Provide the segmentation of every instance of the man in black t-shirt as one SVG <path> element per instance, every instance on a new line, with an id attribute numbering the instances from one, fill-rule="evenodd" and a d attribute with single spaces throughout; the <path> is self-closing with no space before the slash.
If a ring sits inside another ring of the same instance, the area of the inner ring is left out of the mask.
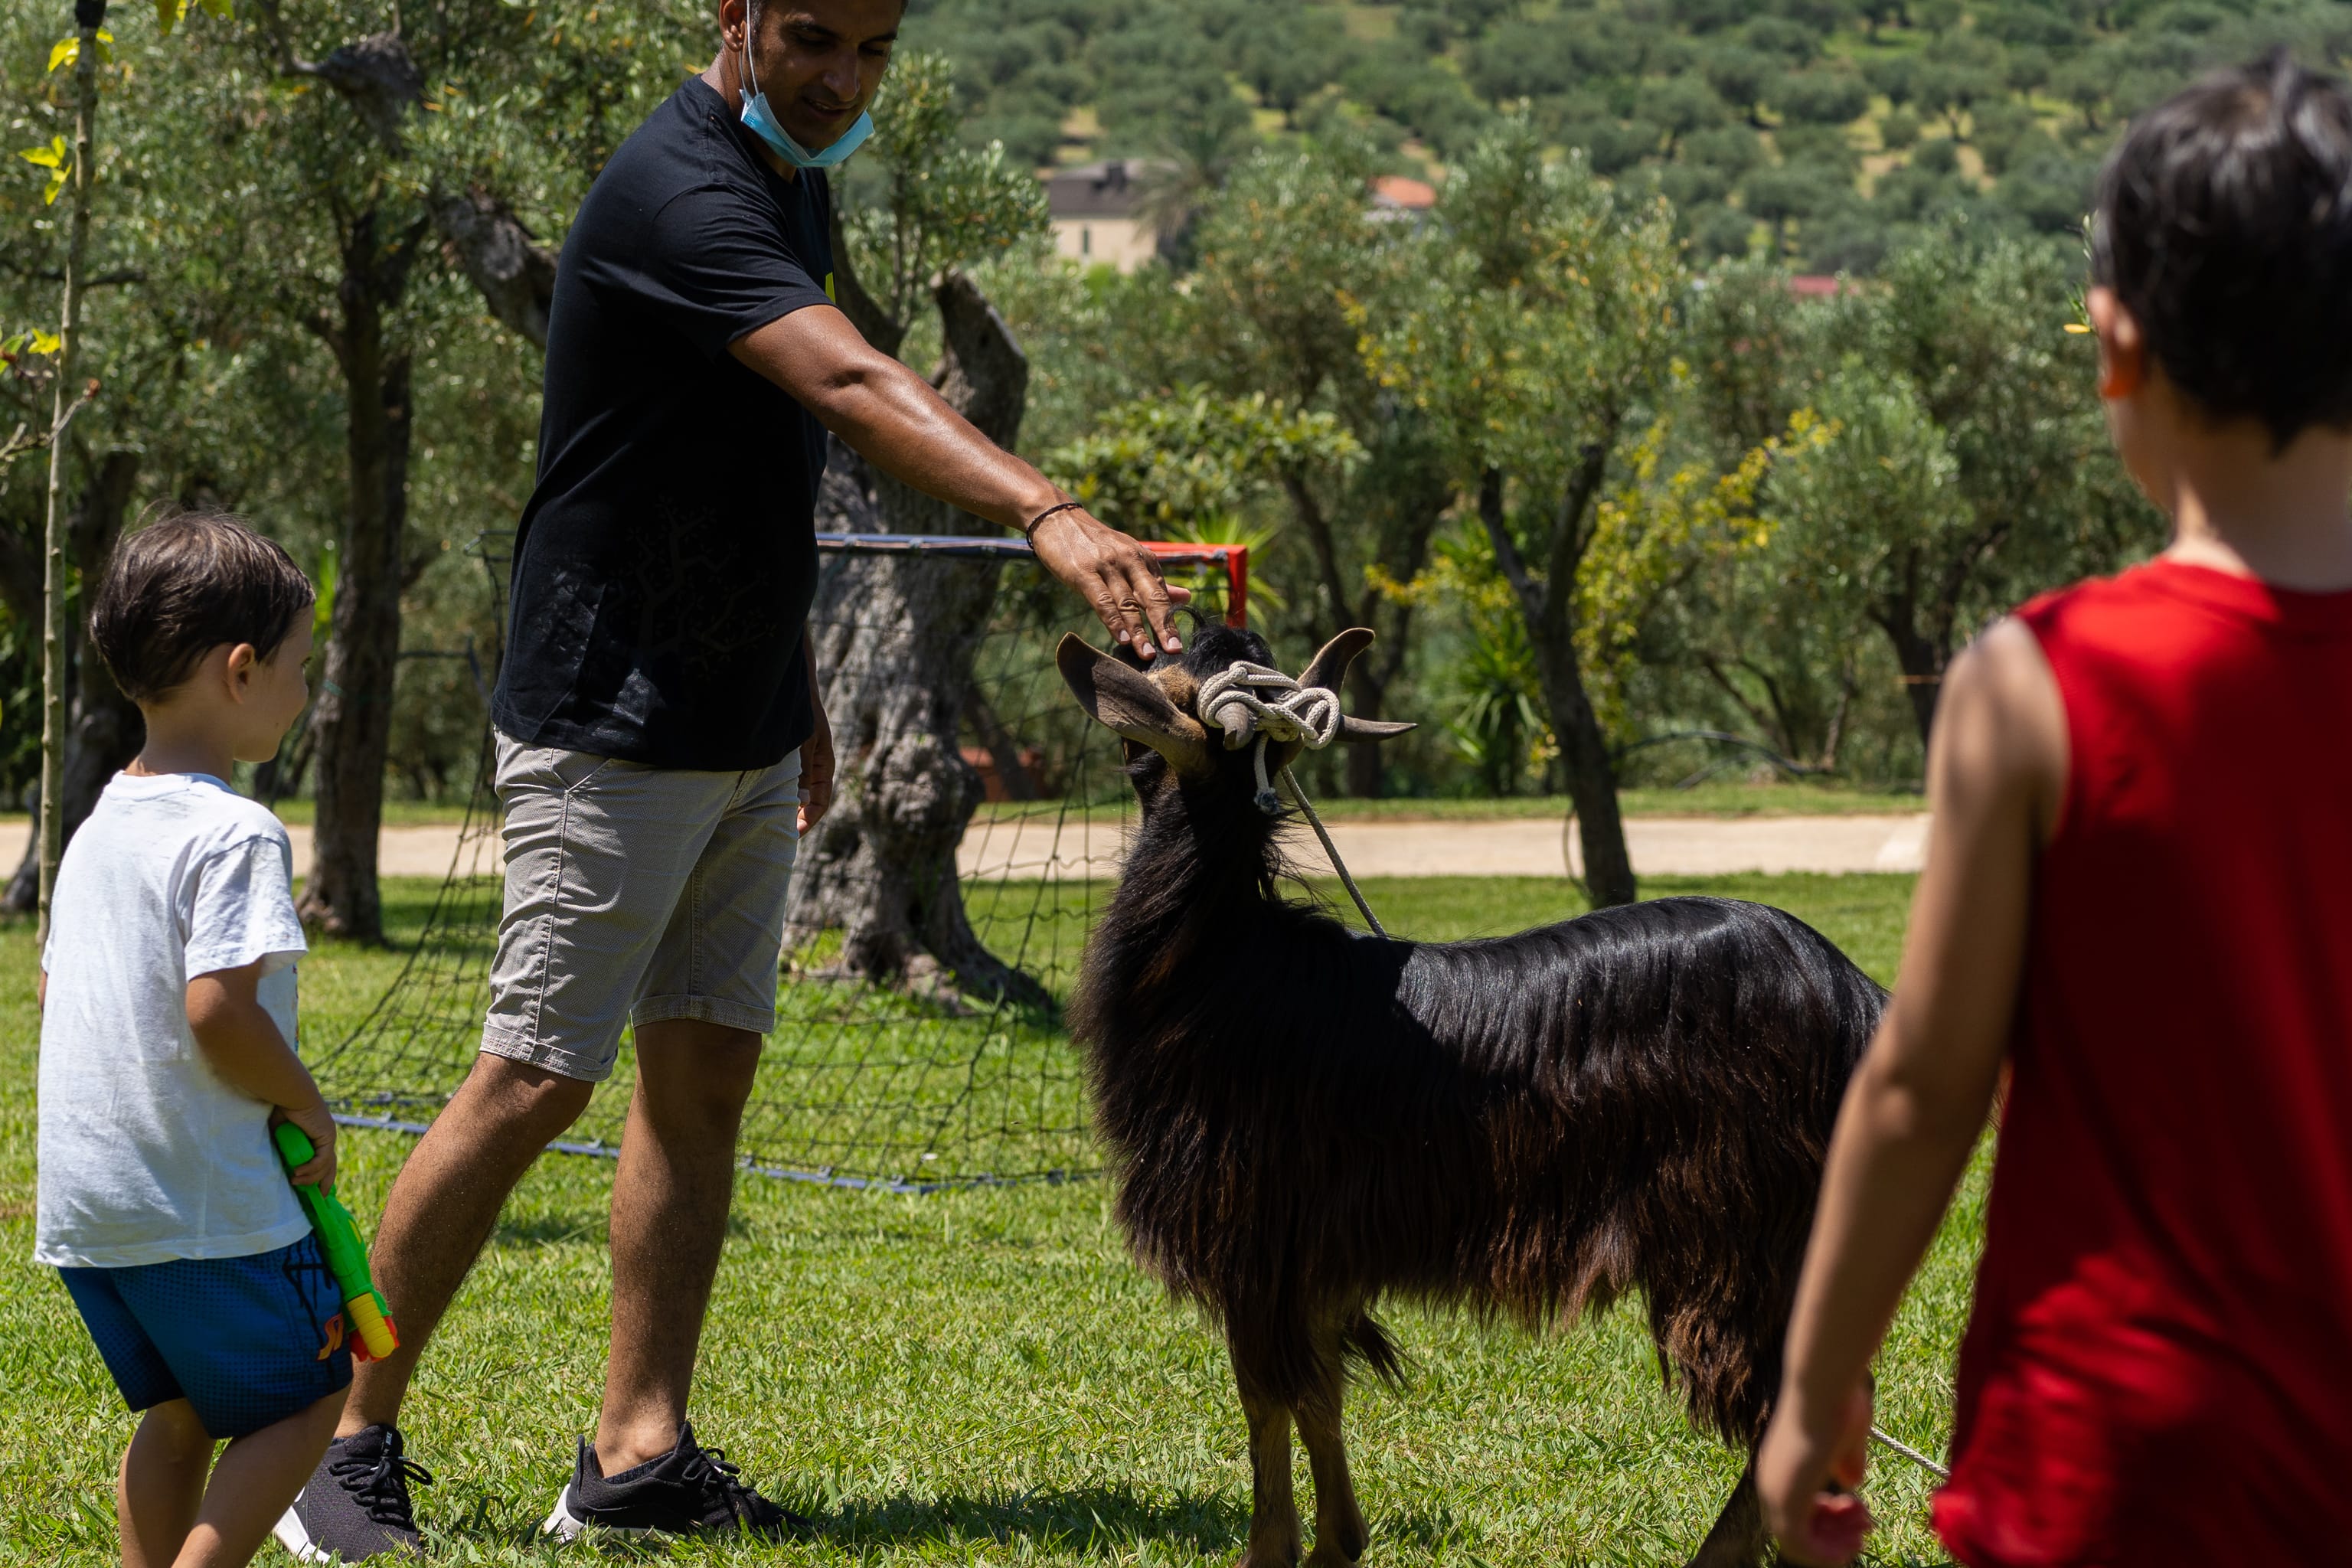
<path id="1" fill-rule="evenodd" d="M 738 1125 L 774 1005 L 785 886 L 794 842 L 829 806 L 835 767 L 804 626 L 817 578 L 813 520 L 828 431 L 908 485 L 1030 537 L 1039 557 L 1145 658 L 1177 648 L 1168 589 L 1150 556 L 973 429 L 919 375 L 867 345 L 832 302 L 831 199 L 824 170 L 860 140 L 900 22 L 900 0 L 721 0 L 721 49 L 620 148 L 594 183 L 564 244 L 551 314 L 538 481 L 517 533 L 509 651 L 493 700 L 507 853 L 506 902 L 481 1057 L 400 1173 L 378 1232 L 373 1264 L 402 1331 L 403 1349 L 358 1371 L 338 1438 L 278 1533 L 297 1552 L 360 1559 L 417 1543 L 397 1415 L 415 1364 L 517 1181 L 613 1068 L 624 1024 L 635 1024 L 637 1079 L 612 1201 L 613 1332 L 595 1439 L 582 1443 L 547 1528 L 779 1529 L 786 1516 L 696 1443 L 685 1413 L 700 1329 L 724 1235 Z"/>

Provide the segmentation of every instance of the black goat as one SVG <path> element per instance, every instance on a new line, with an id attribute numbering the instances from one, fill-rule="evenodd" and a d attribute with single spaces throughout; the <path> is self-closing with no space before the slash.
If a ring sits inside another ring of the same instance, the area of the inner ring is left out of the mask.
<path id="1" fill-rule="evenodd" d="M 1286 867 L 1245 752 L 1219 746 L 1193 710 L 1200 682 L 1238 659 L 1268 660 L 1255 635 L 1212 627 L 1148 675 L 1070 637 L 1057 654 L 1063 676 L 1089 713 L 1122 735 L 1142 811 L 1118 895 L 1090 940 L 1073 1014 L 1131 1249 L 1147 1269 L 1222 1321 L 1249 1431 L 1255 1497 L 1244 1568 L 1287 1568 L 1302 1547 L 1289 1475 L 1293 1418 L 1310 1455 L 1318 1507 L 1313 1568 L 1353 1563 L 1369 1541 L 1349 1476 L 1340 1415 L 1350 1358 L 1394 1381 L 1402 1358 L 1370 1310 L 1387 1294 L 1466 1307 L 1537 1329 L 1641 1290 L 1655 1343 L 1696 1422 L 1751 1454 L 1761 1435 L 1829 1133 L 1844 1085 L 1881 1013 L 1885 994 L 1822 935 L 1784 911 L 1730 900 L 1680 897 L 1610 910 L 1504 939 L 1435 944 L 1368 938 L 1276 891 Z M 1693 1561 L 1709 1566 L 1759 1562 L 1765 1545 L 1750 1466 Z M 1335 691 L 1369 631 L 1335 638 L 1300 680 Z M 1403 730 L 1346 720 L 1351 739 Z M 1298 746 L 1272 743 L 1269 768 L 1292 759 Z"/>

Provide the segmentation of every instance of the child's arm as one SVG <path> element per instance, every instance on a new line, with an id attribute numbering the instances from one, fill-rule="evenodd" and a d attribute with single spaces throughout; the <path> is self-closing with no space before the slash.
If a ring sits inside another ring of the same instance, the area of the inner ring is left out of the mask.
<path id="1" fill-rule="evenodd" d="M 191 1030 L 210 1065 L 231 1085 L 273 1107 L 309 1135 L 316 1152 L 313 1159 L 290 1175 L 295 1184 L 331 1184 L 334 1179 L 336 1127 L 315 1082 L 256 995 L 263 961 L 236 968 L 211 972 L 193 978 L 186 987 L 184 1005 Z"/>
<path id="2" fill-rule="evenodd" d="M 2022 623 L 2003 621 L 1948 668 L 1930 744 L 1929 780 L 1933 814 L 1927 863 L 1914 901 L 1898 987 L 1879 1031 L 1847 1089 L 1830 1149 L 1818 1210 L 1793 1309 L 1780 1394 L 1757 1466 L 1768 1523 L 1793 1561 L 1843 1562 L 1854 1552 L 1866 1517 L 1853 1502 L 1820 1506 L 1832 1482 L 1849 1490 L 1860 1482 L 1869 1410 L 1867 1371 L 1912 1275 L 1930 1242 L 1988 1113 L 2011 1027 L 2027 932 L 2034 859 L 2054 828 L 2068 761 L 2063 706 L 2039 646 Z"/>

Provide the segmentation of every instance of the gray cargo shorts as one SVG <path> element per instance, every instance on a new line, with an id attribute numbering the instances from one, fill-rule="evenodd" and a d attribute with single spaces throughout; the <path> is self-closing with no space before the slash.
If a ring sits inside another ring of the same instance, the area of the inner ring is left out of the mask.
<path id="1" fill-rule="evenodd" d="M 481 1049 L 580 1080 L 600 1082 L 613 1072 L 624 1026 L 688 1017 L 764 1034 L 773 1029 L 786 892 L 797 846 L 799 752 L 767 769 L 714 772 L 660 768 L 562 749 L 526 745 L 498 734 L 495 783 L 504 813 L 505 898 Z"/>

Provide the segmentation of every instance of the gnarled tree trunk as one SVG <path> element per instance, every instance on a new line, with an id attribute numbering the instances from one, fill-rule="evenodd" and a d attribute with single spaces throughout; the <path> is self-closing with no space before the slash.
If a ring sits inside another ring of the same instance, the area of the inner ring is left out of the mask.
<path id="1" fill-rule="evenodd" d="M 958 745 L 977 650 L 994 603 L 999 570 L 992 562 L 869 554 L 829 559 L 811 616 L 812 635 L 842 778 L 838 804 L 803 846 L 787 915 L 787 952 L 799 950 L 828 930 L 842 932 L 839 957 L 816 973 L 869 980 L 929 994 L 1044 1003 L 1043 987 L 987 952 L 965 918 L 955 853 L 983 788 Z M 950 272 L 935 289 L 947 349 L 933 380 L 949 402 L 993 441 L 1013 445 L 1024 406 L 1028 363 L 1002 319 L 971 279 Z M 986 524 L 879 473 L 835 443 L 818 521 L 825 531 L 932 534 L 968 531 Z"/>
<path id="2" fill-rule="evenodd" d="M 136 705 L 121 693 L 87 640 L 86 614 L 69 620 L 65 651 L 69 682 L 68 716 L 60 788 L 62 829 L 67 841 L 88 816 L 110 779 L 137 753 L 144 740 L 143 721 Z M 85 602 L 107 570 L 121 533 L 140 467 L 137 453 L 119 448 L 107 453 L 86 485 L 68 528 L 68 544 L 84 586 Z M 22 624 L 38 624 L 41 583 L 39 563 L 14 535 L 0 542 L 0 590 Z M 37 901 L 40 842 L 37 834 L 0 898 L 0 907 L 13 912 L 31 912 Z"/>

